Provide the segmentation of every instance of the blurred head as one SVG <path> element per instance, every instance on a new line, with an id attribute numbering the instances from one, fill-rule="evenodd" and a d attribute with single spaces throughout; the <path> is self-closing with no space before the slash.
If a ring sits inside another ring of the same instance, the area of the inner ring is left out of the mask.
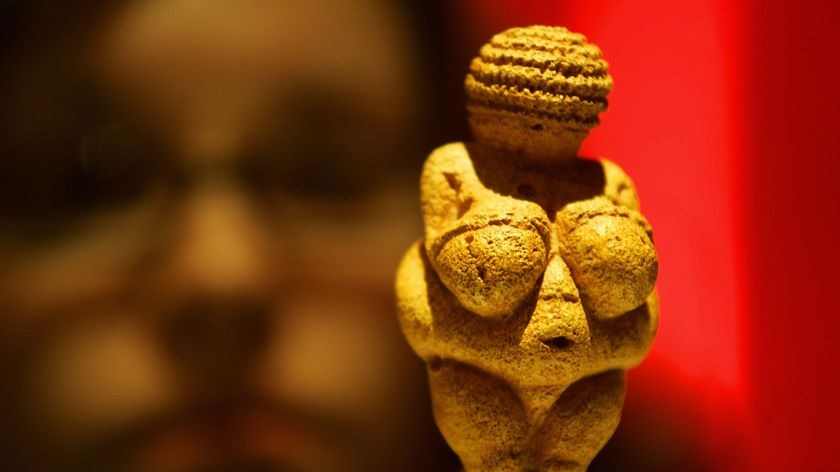
<path id="1" fill-rule="evenodd" d="M 429 466 L 412 459 L 430 415 L 423 403 L 411 409 L 425 389 L 413 388 L 419 372 L 399 337 L 392 311 L 392 272 L 401 251 L 416 234 L 413 185 L 401 186 L 399 159 L 417 162 L 411 142 L 415 97 L 409 39 L 403 17 L 395 6 L 378 0 L 238 1 L 143 0 L 90 10 L 59 7 L 28 16 L 26 6 L 4 12 L 25 18 L 10 35 L 2 62 L 0 212 L 0 325 L 2 410 L 20 470 L 193 471 L 205 470 L 279 470 L 300 471 L 407 470 Z"/>

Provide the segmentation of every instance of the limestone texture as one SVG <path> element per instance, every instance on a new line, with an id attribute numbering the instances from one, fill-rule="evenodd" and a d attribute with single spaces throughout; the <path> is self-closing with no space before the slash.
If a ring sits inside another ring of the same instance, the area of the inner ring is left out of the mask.
<path id="1" fill-rule="evenodd" d="M 641 214 L 635 187 L 629 178 L 614 162 L 577 157 L 579 146 L 607 106 L 606 97 L 613 84 L 600 50 L 581 35 L 559 27 L 534 26 L 510 29 L 493 37 L 472 63 L 465 82 L 468 114 L 474 142 L 446 144 L 433 152 L 426 161 L 420 183 L 425 236 L 407 252 L 398 270 L 396 286 L 399 321 L 410 346 L 427 364 L 435 418 L 441 432 L 468 472 L 507 471 L 584 471 L 618 425 L 625 388 L 625 370 L 641 362 L 650 347 L 658 323 L 658 307 L 654 287 L 658 266 L 650 225 Z"/>

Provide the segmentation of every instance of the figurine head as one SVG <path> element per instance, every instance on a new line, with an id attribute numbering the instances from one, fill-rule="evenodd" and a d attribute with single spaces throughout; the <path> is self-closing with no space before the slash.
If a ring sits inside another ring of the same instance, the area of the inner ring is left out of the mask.
<path id="1" fill-rule="evenodd" d="M 586 37 L 562 27 L 532 26 L 520 28 L 512 28 L 496 35 L 480 49 L 480 55 L 472 61 L 465 83 L 470 126 L 476 141 L 530 158 L 560 160 L 574 157 L 590 129 L 598 125 L 598 114 L 607 109 L 606 97 L 612 87 L 612 77 L 607 73 L 608 65 L 597 46 L 586 42 Z"/>

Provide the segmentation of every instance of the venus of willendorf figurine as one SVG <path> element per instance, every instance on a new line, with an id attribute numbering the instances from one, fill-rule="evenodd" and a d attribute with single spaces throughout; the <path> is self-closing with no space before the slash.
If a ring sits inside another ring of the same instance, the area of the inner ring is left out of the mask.
<path id="1" fill-rule="evenodd" d="M 468 472 L 507 471 L 584 471 L 618 425 L 625 388 L 625 370 L 639 363 L 647 353 L 657 328 L 658 310 L 654 288 L 658 265 L 650 225 L 640 213 L 634 184 L 618 166 L 604 159 L 592 160 L 577 157 L 579 146 L 606 107 L 612 79 L 599 49 L 581 35 L 559 27 L 513 28 L 493 37 L 472 62 L 465 82 L 468 114 L 475 142 L 449 144 L 436 149 L 425 162 L 420 185 L 425 237 L 407 252 L 396 275 L 400 324 L 412 348 L 427 364 L 435 419 L 443 435 Z"/>

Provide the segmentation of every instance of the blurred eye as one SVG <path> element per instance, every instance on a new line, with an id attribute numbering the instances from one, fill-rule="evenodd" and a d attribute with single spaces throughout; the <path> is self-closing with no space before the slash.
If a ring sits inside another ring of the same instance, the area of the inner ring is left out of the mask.
<path id="1" fill-rule="evenodd" d="M 30 141 L 10 150 L 8 162 L 0 171 L 0 204 L 4 223 L 11 223 L 14 227 L 25 230 L 48 229 L 104 209 L 118 207 L 131 202 L 143 194 L 160 170 L 155 167 L 160 162 L 159 153 L 151 140 L 145 139 L 129 127 L 118 123 L 109 123 L 92 127 L 74 136 L 69 133 L 51 135 L 47 130 L 39 142 Z"/>
<path id="2" fill-rule="evenodd" d="M 372 183 L 371 174 L 376 170 L 373 166 L 361 164 L 349 148 L 341 146 L 341 141 L 333 141 L 328 136 L 319 140 L 313 136 L 285 136 L 286 142 L 277 142 L 251 154 L 241 167 L 248 186 L 261 192 L 284 194 L 307 199 L 325 199 L 361 197 Z"/>
<path id="3" fill-rule="evenodd" d="M 267 125 L 263 132 L 268 138 L 262 139 L 242 162 L 243 177 L 251 188 L 308 199 L 350 199 L 362 197 L 382 182 L 388 166 L 399 151 L 393 143 L 393 137 L 377 123 L 367 117 L 343 94 L 333 90 L 302 86 L 289 101 L 280 104 L 276 107 L 285 118 L 278 120 L 278 126 Z"/>
<path id="4" fill-rule="evenodd" d="M 160 157 L 151 142 L 145 139 L 124 124 L 110 123 L 91 128 L 79 141 L 76 161 L 71 173 L 66 176 L 64 195 L 68 211 L 80 214 L 106 207 L 121 205 L 139 196 L 146 189 L 154 175 L 152 164 Z"/>
<path id="5" fill-rule="evenodd" d="M 115 178 L 129 171 L 136 162 L 139 152 L 137 140 L 128 128 L 120 124 L 108 124 L 93 128 L 82 138 L 79 148 L 79 163 L 84 172 L 97 179 Z"/>

